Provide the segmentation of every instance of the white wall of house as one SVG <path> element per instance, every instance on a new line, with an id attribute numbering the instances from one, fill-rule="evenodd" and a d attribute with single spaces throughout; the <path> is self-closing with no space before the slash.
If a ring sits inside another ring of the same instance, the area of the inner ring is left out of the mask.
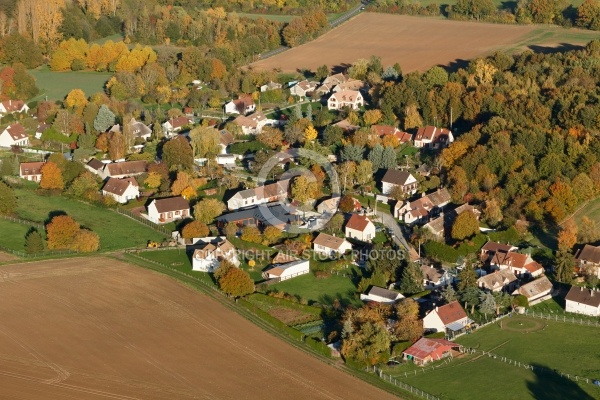
<path id="1" fill-rule="evenodd" d="M 402 294 L 398 293 L 398 295 L 395 300 L 392 300 L 388 298 L 372 294 L 360 294 L 360 299 L 365 302 L 372 301 L 380 303 L 388 304 L 392 304 L 396 301 L 405 297 Z"/>
<path id="2" fill-rule="evenodd" d="M 423 318 L 423 326 L 425 330 L 434 330 L 437 332 L 445 332 L 445 326 L 441 319 L 438 315 L 436 311 L 432 311 Z"/>
<path id="3" fill-rule="evenodd" d="M 6 129 L 1 133 L 0 134 L 0 147 L 10 147 L 14 145 L 19 146 L 28 146 L 29 142 L 28 138 L 18 139 L 20 140 L 14 140 L 7 130 Z"/>
<path id="4" fill-rule="evenodd" d="M 565 311 L 568 312 L 575 313 L 592 316 L 600 316 L 600 306 L 596 307 L 573 301 L 567 299 L 566 304 Z M 600 292 L 597 292 L 596 295 L 600 296 Z"/>
<path id="5" fill-rule="evenodd" d="M 177 220 L 182 219 L 189 216 L 189 209 L 183 210 L 177 210 L 163 213 L 159 213 L 153 201 L 148 207 L 148 219 L 153 222 L 157 224 L 163 224 L 171 222 Z"/>
<path id="6" fill-rule="evenodd" d="M 130 184 L 122 195 L 115 194 L 104 190 L 101 191 L 104 196 L 109 196 L 119 203 L 124 204 L 131 200 L 136 199 L 139 195 L 139 187 Z"/>
<path id="7" fill-rule="evenodd" d="M 376 232 L 375 227 L 373 223 L 369 223 L 365 228 L 364 231 L 361 231 L 346 227 L 345 230 L 346 237 L 352 238 L 358 240 L 365 242 L 369 242 L 374 239 Z"/>
<path id="8" fill-rule="evenodd" d="M 314 252 L 322 254 L 331 257 L 335 257 L 335 256 L 344 254 L 347 251 L 352 250 L 352 245 L 348 241 L 344 240 L 344 241 L 337 250 L 329 247 L 317 244 L 314 244 Z"/>

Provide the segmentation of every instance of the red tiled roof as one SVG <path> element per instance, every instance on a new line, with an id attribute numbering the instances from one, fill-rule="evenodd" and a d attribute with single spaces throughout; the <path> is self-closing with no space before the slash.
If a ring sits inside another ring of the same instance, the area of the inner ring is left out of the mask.
<path id="1" fill-rule="evenodd" d="M 44 162 L 22 162 L 24 163 L 20 163 L 20 172 L 21 176 L 36 175 L 42 174 L 41 173 L 41 167 L 46 163 Z"/>
<path id="2" fill-rule="evenodd" d="M 191 123 L 190 119 L 188 117 L 184 116 L 180 116 L 180 117 L 173 118 L 168 121 L 170 124 L 172 128 L 177 128 L 182 127 Z"/>
<path id="3" fill-rule="evenodd" d="M 380 136 L 389 135 L 395 134 L 398 130 L 396 127 L 388 125 L 373 125 L 372 124 L 371 129 Z"/>
<path id="4" fill-rule="evenodd" d="M 2 103 L 2 104 L 8 113 L 16 112 L 21 110 L 25 104 L 24 101 L 20 100 L 7 100 L 3 102 Z"/>
<path id="5" fill-rule="evenodd" d="M 367 217 L 356 214 L 353 214 L 348 221 L 346 225 L 346 228 L 348 228 L 362 232 L 368 225 L 371 222 Z"/>
<path id="6" fill-rule="evenodd" d="M 14 141 L 22 139 L 27 138 L 27 134 L 24 127 L 19 123 L 17 122 L 8 126 L 6 129 L 9 134 L 12 138 Z"/>
<path id="7" fill-rule="evenodd" d="M 109 179 L 101 190 L 120 196 L 125 192 L 130 185 L 136 187 L 138 186 L 137 181 L 133 178 L 125 178 L 121 179 L 113 178 L 109 178 Z"/>
<path id="8" fill-rule="evenodd" d="M 449 351 L 459 346 L 458 344 L 442 339 L 436 339 L 422 338 L 403 352 L 404 354 L 409 355 L 416 359 L 423 360 L 429 357 L 436 359 L 441 358 L 445 352 Z"/>
<path id="9" fill-rule="evenodd" d="M 453 302 L 438 308 L 437 313 L 440 318 L 445 325 L 447 325 L 467 317 L 466 313 L 462 307 L 457 301 Z"/>
<path id="10" fill-rule="evenodd" d="M 388 169 L 383 178 L 382 177 L 382 182 L 384 182 L 396 185 L 405 185 L 407 181 L 411 176 L 410 172 L 393 169 Z"/>

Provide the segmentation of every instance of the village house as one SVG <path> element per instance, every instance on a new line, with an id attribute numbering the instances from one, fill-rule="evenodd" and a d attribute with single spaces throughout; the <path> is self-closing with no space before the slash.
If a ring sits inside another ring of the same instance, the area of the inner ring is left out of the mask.
<path id="1" fill-rule="evenodd" d="M 425 127 L 419 128 L 414 138 L 414 146 L 420 148 L 424 147 L 436 149 L 447 147 L 451 143 L 455 140 L 454 139 L 452 132 L 447 129 L 438 128 L 433 126 L 427 126 Z"/>
<path id="2" fill-rule="evenodd" d="M 241 115 L 236 118 L 233 122 L 240 127 L 244 135 L 255 135 L 261 133 L 263 128 L 270 120 L 261 112 L 257 112 L 247 116 Z"/>
<path id="3" fill-rule="evenodd" d="M 34 137 L 35 136 L 36 139 L 41 139 L 44 132 L 45 131 L 51 127 L 51 125 L 50 124 L 42 123 L 37 126 Z"/>
<path id="4" fill-rule="evenodd" d="M 453 280 L 452 276 L 444 269 L 440 267 L 425 265 L 421 264 L 420 268 L 423 274 L 423 285 L 424 289 L 432 290 L 435 289 L 445 287 L 450 284 Z"/>
<path id="5" fill-rule="evenodd" d="M 426 224 L 423 227 L 427 229 L 435 236 L 440 239 L 445 239 L 450 233 L 455 220 L 462 212 L 472 212 L 478 221 L 481 214 L 481 212 L 474 207 L 468 204 L 464 204 L 456 208 L 447 212 L 436 218 L 431 220 Z"/>
<path id="6" fill-rule="evenodd" d="M 18 122 L 16 122 L 7 126 L 0 134 L 0 147 L 23 146 L 29 146 L 29 138 L 23 126 Z"/>
<path id="7" fill-rule="evenodd" d="M 115 178 L 122 178 L 136 176 L 143 174 L 147 171 L 147 162 L 143 160 L 138 160 L 134 161 L 127 161 L 108 163 L 103 163 L 103 166 L 98 175 L 103 179 L 110 177 Z"/>
<path id="8" fill-rule="evenodd" d="M 95 174 L 100 176 L 106 163 L 103 162 L 95 158 L 91 158 L 84 166 L 87 170 Z"/>
<path id="9" fill-rule="evenodd" d="M 130 121 L 128 122 L 128 126 L 136 139 L 138 138 L 146 141 L 150 139 L 152 131 L 148 126 L 132 117 Z M 116 123 L 108 132 L 122 132 L 122 126 Z"/>
<path id="10" fill-rule="evenodd" d="M 357 110 L 364 105 L 364 100 L 362 95 L 359 91 L 351 90 L 343 90 L 338 92 L 333 93 L 328 100 L 327 104 L 329 110 L 340 110 L 345 107 L 349 107 L 354 110 Z"/>
<path id="11" fill-rule="evenodd" d="M 490 263 L 497 253 L 503 253 L 505 254 L 512 251 L 518 250 L 518 248 L 509 244 L 504 244 L 491 241 L 487 241 L 484 245 L 480 250 L 480 261 L 486 264 Z"/>
<path id="12" fill-rule="evenodd" d="M 526 297 L 530 306 L 534 305 L 549 299 L 552 297 L 552 292 L 553 286 L 549 279 L 545 276 L 543 276 L 530 282 L 513 291 L 512 295 L 522 295 Z"/>
<path id="13" fill-rule="evenodd" d="M 296 214 L 296 208 L 291 206 L 284 206 L 278 203 L 271 205 L 262 205 L 235 211 L 231 213 L 224 214 L 216 218 L 217 226 L 222 229 L 227 223 L 234 223 L 239 226 L 256 226 L 260 227 L 273 226 L 283 230 L 287 224 L 299 224 L 300 216 Z"/>
<path id="14" fill-rule="evenodd" d="M 295 257 L 288 254 L 278 253 L 272 261 L 271 265 L 266 268 L 262 274 L 263 278 L 268 280 L 275 279 L 279 281 L 283 281 L 302 275 L 309 273 L 309 260 L 306 260 Z"/>
<path id="15" fill-rule="evenodd" d="M 19 176 L 23 179 L 36 182 L 40 182 L 41 178 L 41 169 L 45 162 L 24 162 L 20 163 L 20 167 Z"/>
<path id="16" fill-rule="evenodd" d="M 172 118 L 163 123 L 162 126 L 165 136 L 169 138 L 173 136 L 174 133 L 179 132 L 185 127 L 193 124 L 193 120 L 186 116 L 180 116 L 178 117 Z"/>
<path id="17" fill-rule="evenodd" d="M 180 196 L 175 197 L 155 199 L 147 206 L 147 213 L 149 221 L 159 224 L 165 224 L 177 220 L 184 219 L 190 216 L 190 207 L 188 201 Z"/>
<path id="18" fill-rule="evenodd" d="M 582 287 L 572 286 L 565 298 L 566 305 L 565 310 L 567 312 L 576 313 L 591 316 L 600 316 L 600 292 L 596 289 L 590 289 Z"/>
<path id="19" fill-rule="evenodd" d="M 348 81 L 350 78 L 346 75 L 342 73 L 339 73 L 331 75 L 328 76 L 323 80 L 322 85 L 327 85 L 327 86 L 332 88 L 336 86 L 344 83 Z"/>
<path id="20" fill-rule="evenodd" d="M 223 129 L 219 131 L 220 135 L 220 140 L 219 144 L 220 148 L 220 154 L 226 154 L 227 152 L 227 147 L 235 142 L 235 140 L 232 134 L 228 131 L 224 129 Z"/>
<path id="21" fill-rule="evenodd" d="M 366 90 L 367 86 L 362 80 L 359 80 L 350 78 L 345 82 L 343 82 L 338 84 L 333 87 L 333 93 L 350 90 L 351 91 L 362 91 Z"/>
<path id="22" fill-rule="evenodd" d="M 512 251 L 506 252 L 507 253 L 497 251 L 490 261 L 490 265 L 491 269 L 509 270 L 518 277 L 526 277 L 526 276 L 535 278 L 543 274 L 544 270 L 542 266 L 531 258 L 531 256 L 527 254 L 523 254 Z"/>
<path id="23" fill-rule="evenodd" d="M 365 242 L 370 242 L 375 238 L 376 232 L 375 225 L 367 217 L 360 215 L 356 214 L 352 214 L 345 227 L 345 233 L 346 237 Z"/>
<path id="24" fill-rule="evenodd" d="M 287 180 L 278 181 L 274 183 L 240 191 L 239 191 L 227 201 L 228 210 L 232 211 L 247 207 L 253 207 L 257 205 L 269 203 L 286 199 L 288 195 L 290 180 L 286 179 Z"/>
<path id="25" fill-rule="evenodd" d="M 20 113 L 25 113 L 29 111 L 29 108 L 25 102 L 21 100 L 7 100 L 0 103 L 0 118 L 7 114 Z"/>
<path id="26" fill-rule="evenodd" d="M 424 196 L 414 201 L 397 202 L 394 208 L 394 216 L 408 224 L 426 222 L 432 210 L 441 209 L 449 203 L 451 199 L 451 196 L 446 188 L 443 188 Z"/>
<path id="27" fill-rule="evenodd" d="M 244 115 L 256 111 L 256 106 L 253 99 L 251 95 L 241 94 L 236 100 L 232 100 L 224 105 L 224 109 L 225 113 L 230 114 L 240 114 Z"/>
<path id="28" fill-rule="evenodd" d="M 458 333 L 470 325 L 473 321 L 468 316 L 458 301 L 454 301 L 446 305 L 436 308 L 428 313 L 423 319 L 423 326 L 426 331 Z"/>
<path id="29" fill-rule="evenodd" d="M 231 242 L 226 239 L 219 237 L 208 237 L 206 238 L 200 238 L 193 246 L 195 249 L 192 255 L 192 266 L 194 271 L 199 271 L 212 273 L 218 268 L 223 260 L 226 260 L 238 268 L 240 264 L 236 249 Z"/>
<path id="30" fill-rule="evenodd" d="M 505 291 L 509 293 L 513 292 L 518 283 L 517 277 L 509 270 L 496 270 L 477 279 L 477 286 L 481 289 L 486 290 L 492 292 L 500 292 Z"/>
<path id="31" fill-rule="evenodd" d="M 458 353 L 461 349 L 460 345 L 456 343 L 442 339 L 432 338 L 421 338 L 415 343 L 403 352 L 403 359 L 412 361 L 417 365 L 423 366 L 433 361 L 437 361 L 452 355 L 453 351 Z"/>
<path id="32" fill-rule="evenodd" d="M 131 200 L 136 199 L 140 193 L 137 181 L 133 177 L 119 179 L 110 177 L 104 185 L 102 189 L 102 194 L 105 196 L 109 196 L 119 203 L 124 204 Z"/>
<path id="33" fill-rule="evenodd" d="M 345 238 L 341 238 L 337 237 L 322 232 L 313 240 L 313 246 L 314 252 L 325 255 L 329 257 L 337 257 L 344 254 L 348 251 L 352 250 L 352 244 L 348 242 Z"/>
<path id="34" fill-rule="evenodd" d="M 398 140 L 400 144 L 408 143 L 413 139 L 413 135 L 406 132 L 401 131 L 397 128 L 393 126 L 389 125 L 372 125 L 371 130 L 373 133 L 381 138 L 388 136 L 395 136 Z"/>
<path id="35" fill-rule="evenodd" d="M 416 193 L 418 186 L 418 182 L 414 176 L 410 173 L 406 171 L 402 171 L 394 169 L 388 169 L 382 179 L 382 194 L 389 195 L 395 187 L 399 187 L 404 194 L 411 195 Z"/>
<path id="36" fill-rule="evenodd" d="M 580 273 L 590 274 L 594 274 L 600 277 L 600 246 L 594 246 L 587 244 L 584 247 L 576 252 L 575 257 Z"/>
<path id="37" fill-rule="evenodd" d="M 290 88 L 290 94 L 301 97 L 308 97 L 314 92 L 317 87 L 319 83 L 314 81 L 303 80 L 297 83 Z"/>
<path id="38" fill-rule="evenodd" d="M 261 86 L 260 87 L 260 92 L 264 92 L 272 90 L 282 89 L 282 84 L 271 81 L 270 82 Z"/>
<path id="39" fill-rule="evenodd" d="M 338 208 L 341 197 L 337 196 L 338 197 L 334 197 L 321 201 L 317 207 L 317 212 L 321 214 L 323 214 L 332 215 L 336 213 Z"/>
<path id="40" fill-rule="evenodd" d="M 392 304 L 400 300 L 406 298 L 401 293 L 389 290 L 381 287 L 375 286 L 371 286 L 366 293 L 360 295 L 360 300 L 367 302 L 376 302 L 386 304 Z"/>

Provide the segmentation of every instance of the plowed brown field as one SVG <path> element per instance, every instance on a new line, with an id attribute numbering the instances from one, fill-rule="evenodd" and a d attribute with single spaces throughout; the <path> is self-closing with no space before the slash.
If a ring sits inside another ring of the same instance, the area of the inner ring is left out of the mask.
<path id="1" fill-rule="evenodd" d="M 319 66 L 324 64 L 330 67 L 350 64 L 360 58 L 368 58 L 372 55 L 381 56 L 384 67 L 399 62 L 404 72 L 427 69 L 435 65 L 445 65 L 471 59 L 477 56 L 487 54 L 499 48 L 513 46 L 533 30 L 534 26 L 524 26 L 451 21 L 440 19 L 372 13 L 364 13 L 306 44 L 252 64 L 255 69 L 267 69 L 280 68 L 285 72 L 293 72 L 300 68 L 307 68 L 314 71 Z"/>
<path id="2" fill-rule="evenodd" d="M 216 301 L 168 277 L 107 258 L 93 257 L 0 266 L 0 398 L 39 399 L 291 399 L 390 399 L 394 397 L 308 355 L 262 330 Z"/>

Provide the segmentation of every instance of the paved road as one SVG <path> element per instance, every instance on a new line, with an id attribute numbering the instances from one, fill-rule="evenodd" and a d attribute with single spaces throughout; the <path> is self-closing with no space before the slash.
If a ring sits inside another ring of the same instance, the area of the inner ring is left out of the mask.
<path id="1" fill-rule="evenodd" d="M 408 243 L 403 235 L 402 229 L 396 220 L 393 216 L 387 213 L 378 210 L 377 215 L 381 220 L 386 227 L 391 228 L 394 234 L 394 241 L 400 248 L 404 248 L 408 253 L 412 261 L 416 261 L 419 257 L 418 258 L 418 254 L 412 246 Z"/>

